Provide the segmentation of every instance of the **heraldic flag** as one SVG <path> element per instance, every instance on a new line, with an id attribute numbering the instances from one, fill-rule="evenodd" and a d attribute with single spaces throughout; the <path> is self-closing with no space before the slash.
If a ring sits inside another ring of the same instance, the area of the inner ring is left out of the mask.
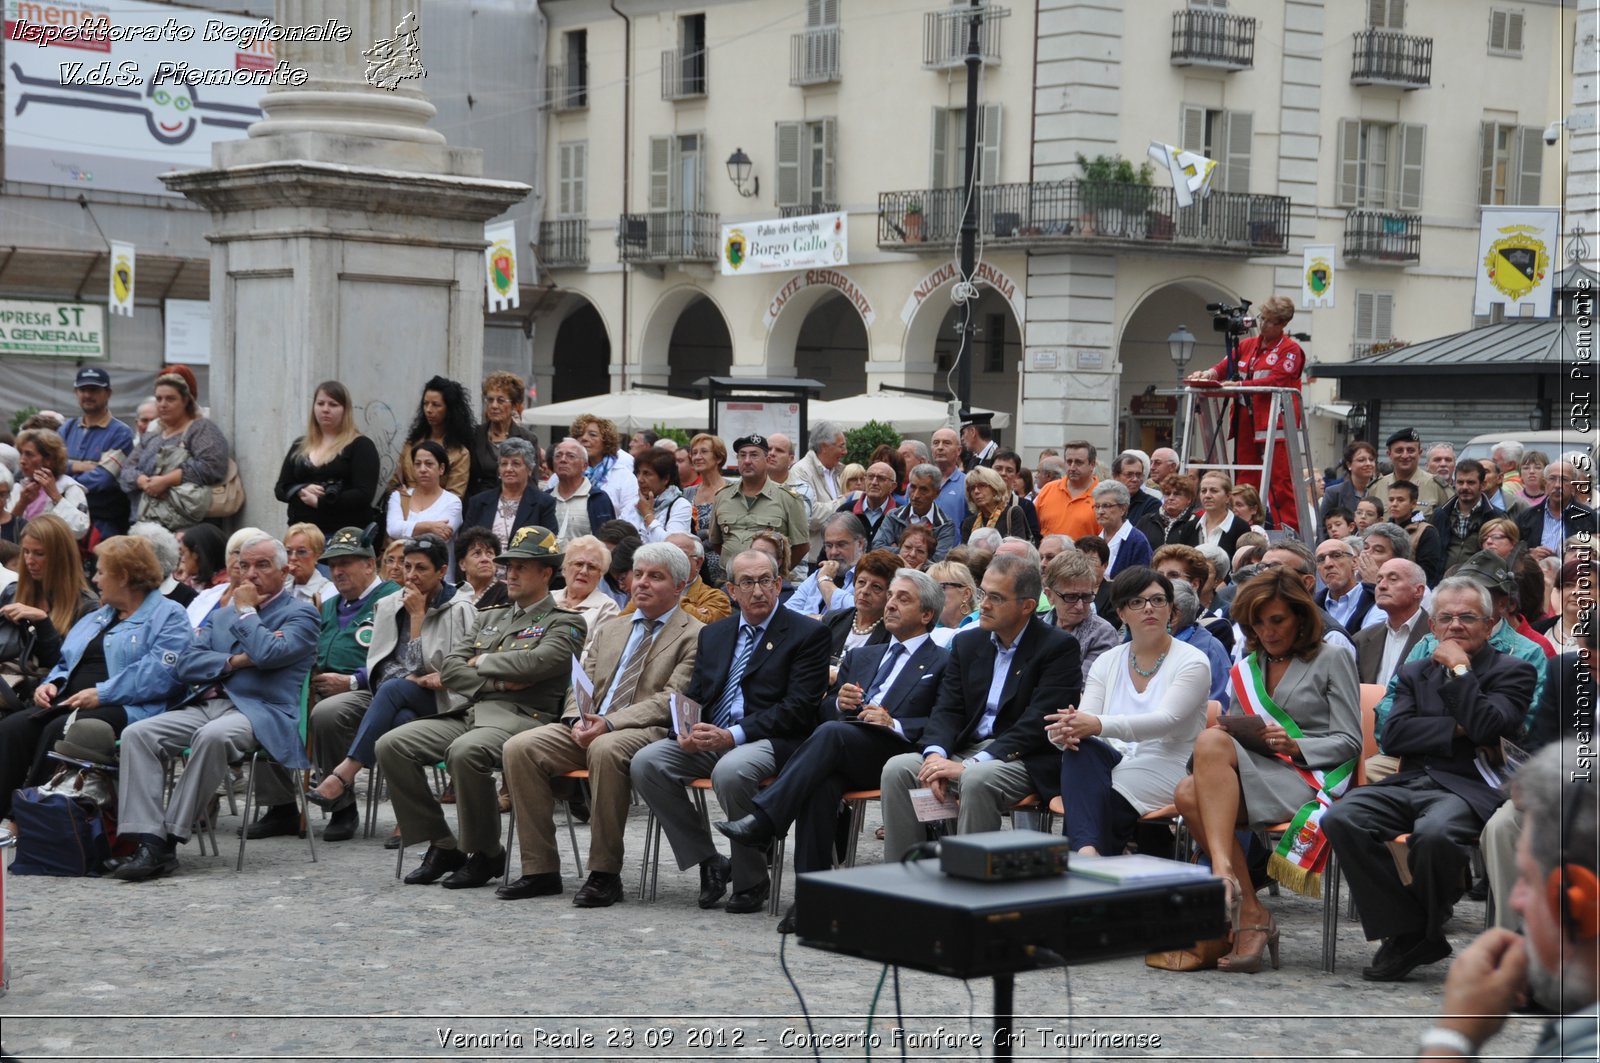
<path id="1" fill-rule="evenodd" d="M 1560 208 L 1539 208 L 1482 206 L 1474 302 L 1474 314 L 1488 317 L 1494 304 L 1504 305 L 1507 317 L 1550 317 L 1552 295 L 1552 263 L 1559 243 Z"/>
<path id="2" fill-rule="evenodd" d="M 486 288 L 489 311 L 519 308 L 520 302 L 514 222 L 505 222 L 500 224 L 485 226 L 485 238 L 488 245 L 485 250 Z"/>
<path id="3" fill-rule="evenodd" d="M 1196 197 L 1202 197 L 1208 194 L 1217 163 L 1213 160 L 1168 144 L 1152 142 L 1147 154 L 1159 164 L 1167 168 L 1172 178 L 1176 201 L 1179 207 L 1191 206 Z"/>
<path id="4" fill-rule="evenodd" d="M 1333 308 L 1335 303 L 1336 245 L 1330 244 L 1305 245 L 1303 252 L 1301 308 Z"/>
<path id="5" fill-rule="evenodd" d="M 135 246 L 130 243 L 112 241 L 111 246 L 111 259 L 108 296 L 109 309 L 111 313 L 132 317 L 134 313 L 134 296 L 136 263 Z"/>

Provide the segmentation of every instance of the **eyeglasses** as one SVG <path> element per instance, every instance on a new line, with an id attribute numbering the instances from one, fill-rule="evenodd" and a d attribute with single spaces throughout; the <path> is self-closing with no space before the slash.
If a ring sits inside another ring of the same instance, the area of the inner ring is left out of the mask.
<path id="1" fill-rule="evenodd" d="M 1050 588 L 1047 592 L 1062 603 L 1082 605 L 1091 602 L 1095 596 L 1091 593 L 1075 592 L 1069 593 Z"/>
<path id="2" fill-rule="evenodd" d="M 1020 596 L 1006 596 L 977 589 L 975 593 L 975 600 L 980 604 L 987 601 L 999 606 L 1029 601 L 1031 600 Z"/>
<path id="3" fill-rule="evenodd" d="M 1442 627 L 1448 627 L 1458 622 L 1467 626 L 1473 626 L 1488 619 L 1475 613 L 1436 613 L 1432 619 Z"/>
<path id="4" fill-rule="evenodd" d="M 418 538 L 409 539 L 405 540 L 403 548 L 405 552 L 418 551 L 429 551 L 443 546 L 442 541 L 433 535 L 425 535 Z"/>
<path id="5" fill-rule="evenodd" d="M 757 578 L 742 578 L 732 582 L 740 591 L 749 592 L 757 588 L 764 590 L 770 590 L 778 586 L 779 582 L 776 578 L 768 576 Z"/>
<path id="6" fill-rule="evenodd" d="M 944 589 L 966 589 L 966 584 L 954 581 L 950 581 L 948 582 L 941 582 L 939 585 Z"/>
<path id="7" fill-rule="evenodd" d="M 1143 611 L 1147 609 L 1158 610 L 1170 606 L 1171 602 L 1166 595 L 1152 595 L 1145 597 L 1135 597 L 1128 599 L 1122 604 L 1122 608 L 1130 609 L 1136 611 Z"/>
<path id="8" fill-rule="evenodd" d="M 313 551 L 308 548 L 291 548 L 286 551 L 288 556 L 297 558 L 313 556 Z"/>

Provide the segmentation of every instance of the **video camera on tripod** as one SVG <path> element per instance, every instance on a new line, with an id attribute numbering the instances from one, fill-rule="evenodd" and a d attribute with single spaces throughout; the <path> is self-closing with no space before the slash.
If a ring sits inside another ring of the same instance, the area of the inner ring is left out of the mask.
<path id="1" fill-rule="evenodd" d="M 1213 330 L 1234 337 L 1241 336 L 1259 326 L 1259 318 L 1249 315 L 1250 300 L 1241 300 L 1240 304 L 1212 303 L 1206 305 L 1206 310 L 1213 314 Z"/>

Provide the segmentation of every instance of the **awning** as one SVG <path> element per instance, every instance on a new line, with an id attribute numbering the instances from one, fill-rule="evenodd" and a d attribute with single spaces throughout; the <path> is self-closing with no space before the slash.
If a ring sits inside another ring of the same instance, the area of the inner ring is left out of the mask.
<path id="1" fill-rule="evenodd" d="M 832 400 L 813 400 L 809 405 L 809 418 L 812 424 L 825 420 L 833 421 L 847 429 L 858 428 L 870 421 L 891 425 L 904 436 L 930 433 L 951 423 L 947 403 L 932 397 L 889 391 L 879 391 Z M 996 428 L 1008 428 L 1011 423 L 1011 415 L 975 407 L 975 411 L 993 413 L 992 425 Z"/>
<path id="2" fill-rule="evenodd" d="M 567 426 L 579 415 L 589 414 L 612 421 L 624 435 L 662 425 L 673 428 L 698 429 L 709 423 L 709 406 L 707 400 L 682 398 L 661 392 L 630 388 L 621 392 L 600 395 L 524 409 L 521 420 L 524 424 Z"/>
<path id="3" fill-rule="evenodd" d="M 1311 376 L 1342 378 L 1374 376 L 1511 375 L 1559 372 L 1563 363 L 1576 359 L 1576 347 L 1570 321 L 1551 319 L 1510 320 L 1342 362 L 1317 362 L 1310 367 Z"/>

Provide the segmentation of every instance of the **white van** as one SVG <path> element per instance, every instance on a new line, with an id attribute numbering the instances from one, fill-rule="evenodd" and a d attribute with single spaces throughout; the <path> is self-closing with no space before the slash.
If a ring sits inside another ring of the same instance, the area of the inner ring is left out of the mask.
<path id="1" fill-rule="evenodd" d="M 1593 460 L 1595 439 L 1594 433 L 1584 434 L 1572 429 L 1501 432 L 1476 436 L 1457 452 L 1457 462 L 1469 459 L 1484 462 L 1488 460 L 1493 449 L 1501 441 L 1514 439 L 1520 443 L 1525 451 L 1536 450 L 1545 452 L 1553 462 L 1560 453 L 1576 450 L 1588 453 Z"/>

